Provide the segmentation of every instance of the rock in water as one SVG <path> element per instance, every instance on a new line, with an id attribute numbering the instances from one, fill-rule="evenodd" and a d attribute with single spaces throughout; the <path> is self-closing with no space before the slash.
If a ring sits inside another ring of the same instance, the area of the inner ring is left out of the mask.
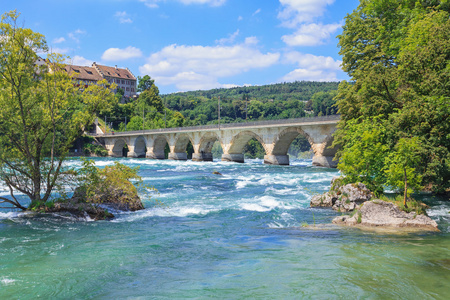
<path id="1" fill-rule="evenodd" d="M 310 204 L 311 207 L 332 207 L 334 210 L 342 212 L 352 211 L 358 208 L 360 204 L 371 199 L 372 194 L 368 188 L 364 184 L 360 183 L 343 185 L 344 186 L 337 186 L 333 183 L 334 190 L 332 190 L 321 195 L 317 195 L 312 198 Z"/>
<path id="2" fill-rule="evenodd" d="M 334 203 L 335 203 L 337 199 L 337 195 L 335 193 L 331 192 L 326 192 L 326 193 L 319 195 L 317 195 L 313 196 L 310 202 L 310 206 L 313 207 L 332 207 Z"/>
<path id="3" fill-rule="evenodd" d="M 341 216 L 334 218 L 332 222 L 336 224 L 351 226 L 383 227 L 411 228 L 434 231 L 439 231 L 437 227 L 437 223 L 426 215 L 418 215 L 414 212 L 407 213 L 401 210 L 398 206 L 393 203 L 377 199 L 375 200 L 365 202 L 353 216 Z"/>
<path id="4" fill-rule="evenodd" d="M 129 211 L 134 211 L 144 209 L 144 208 L 138 194 L 131 196 L 127 193 L 119 188 L 115 187 L 109 187 L 103 191 L 97 191 L 94 195 L 95 200 L 87 199 L 86 190 L 77 186 L 71 199 L 66 202 L 56 202 L 53 207 L 46 207 L 45 212 L 68 212 L 75 215 L 83 217 L 87 214 L 91 218 L 95 220 L 110 219 L 114 218 L 114 215 L 109 212 L 104 207 L 98 206 L 101 204 L 116 210 Z"/>
<path id="5" fill-rule="evenodd" d="M 109 187 L 104 191 L 96 193 L 96 202 L 102 204 L 109 206 L 114 209 L 124 211 L 135 211 L 145 209 L 138 195 L 130 195 L 122 190 L 118 188 L 114 187 Z"/>

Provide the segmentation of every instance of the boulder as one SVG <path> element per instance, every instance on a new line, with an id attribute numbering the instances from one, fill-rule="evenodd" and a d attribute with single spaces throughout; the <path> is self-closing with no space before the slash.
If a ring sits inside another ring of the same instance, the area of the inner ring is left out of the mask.
<path id="1" fill-rule="evenodd" d="M 332 207 L 335 202 L 336 202 L 337 198 L 336 194 L 335 194 L 331 192 L 328 192 L 326 193 L 313 196 L 310 202 L 310 206 L 313 207 Z"/>
<path id="2" fill-rule="evenodd" d="M 95 220 L 113 219 L 114 217 L 113 213 L 108 212 L 108 208 L 124 211 L 134 211 L 144 209 L 144 207 L 138 195 L 131 196 L 119 188 L 115 187 L 110 187 L 103 191 L 96 192 L 94 196 L 95 201 L 87 199 L 86 192 L 82 187 L 77 187 L 74 192 L 73 196 L 68 200 L 64 202 L 55 202 L 53 206 L 49 207 L 42 207 L 47 212 L 67 212 L 80 217 L 86 217 L 86 215 Z"/>
<path id="3" fill-rule="evenodd" d="M 335 211 L 345 212 L 352 211 L 358 208 L 362 203 L 371 199 L 372 195 L 370 191 L 365 185 L 361 183 L 342 185 L 337 184 L 335 177 L 332 182 L 332 190 L 321 195 L 317 195 L 312 198 L 310 204 L 311 207 L 332 207 Z"/>
<path id="4" fill-rule="evenodd" d="M 94 196 L 95 198 L 94 204 L 102 204 L 112 208 L 116 210 L 127 211 L 135 211 L 145 209 L 138 195 L 131 195 L 123 190 L 116 187 L 111 186 L 106 189 L 101 191 L 96 191 Z M 76 188 L 71 199 L 80 202 L 90 201 L 86 199 L 86 193 L 84 189 L 79 187 Z"/>
<path id="5" fill-rule="evenodd" d="M 353 216 L 341 216 L 334 218 L 332 222 L 336 224 L 351 226 L 383 227 L 407 228 L 411 228 L 424 230 L 439 231 L 437 227 L 437 223 L 426 215 L 418 215 L 414 212 L 407 213 L 401 210 L 398 206 L 393 203 L 377 199 L 375 200 L 365 202 Z"/>
<path id="6" fill-rule="evenodd" d="M 84 218 L 88 216 L 92 219 L 97 220 L 101 220 L 110 219 L 114 218 L 114 215 L 110 213 L 105 209 L 101 207 L 88 203 L 76 202 L 71 199 L 67 202 L 56 202 L 53 207 L 45 207 L 43 211 L 48 212 L 69 213 L 78 217 Z"/>

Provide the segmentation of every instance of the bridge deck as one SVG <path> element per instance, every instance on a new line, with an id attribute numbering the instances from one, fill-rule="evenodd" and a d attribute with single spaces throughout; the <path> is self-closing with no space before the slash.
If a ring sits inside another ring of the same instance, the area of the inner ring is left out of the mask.
<path id="1" fill-rule="evenodd" d="M 233 123 L 198 126 L 171 128 L 166 128 L 147 130 L 131 131 L 100 134 L 88 134 L 92 136 L 125 136 L 134 136 L 148 134 L 169 133 L 188 132 L 211 131 L 216 130 L 231 129 L 254 128 L 264 128 L 286 126 L 299 126 L 325 124 L 335 124 L 339 121 L 340 117 L 339 115 L 330 115 L 332 116 L 312 117 L 290 119 L 276 120 L 260 121 L 240 123 Z"/>

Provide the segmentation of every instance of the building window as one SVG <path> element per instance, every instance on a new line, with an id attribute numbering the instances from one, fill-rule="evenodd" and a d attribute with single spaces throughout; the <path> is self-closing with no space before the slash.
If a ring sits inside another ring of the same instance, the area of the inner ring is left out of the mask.
<path id="1" fill-rule="evenodd" d="M 122 84 L 125 84 L 125 82 L 126 81 L 122 80 Z"/>
<path id="2" fill-rule="evenodd" d="M 129 87 L 126 87 L 126 91 L 129 91 Z"/>

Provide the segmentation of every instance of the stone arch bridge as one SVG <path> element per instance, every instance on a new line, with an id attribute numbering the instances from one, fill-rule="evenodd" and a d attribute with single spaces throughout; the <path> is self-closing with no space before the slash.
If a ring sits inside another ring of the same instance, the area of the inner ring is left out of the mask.
<path id="1" fill-rule="evenodd" d="M 268 164 L 281 165 L 289 165 L 288 149 L 293 140 L 300 134 L 305 136 L 308 140 L 314 153 L 313 166 L 336 167 L 337 163 L 333 159 L 337 150 L 330 147 L 333 140 L 332 135 L 336 129 L 339 116 L 326 116 L 318 117 L 268 121 L 201 126 L 124 132 L 97 135 L 108 151 L 109 156 L 118 157 L 123 156 L 123 148 L 126 144 L 129 150 L 127 157 L 145 157 L 151 159 L 165 159 L 164 150 L 167 143 L 170 149 L 168 158 L 175 160 L 187 160 L 186 148 L 191 141 L 194 151 L 192 159 L 196 161 L 212 161 L 213 157 L 211 152 L 214 142 L 219 141 L 223 150 L 222 161 L 244 162 L 244 148 L 250 139 L 255 138 L 261 143 L 265 150 L 264 162 Z"/>

